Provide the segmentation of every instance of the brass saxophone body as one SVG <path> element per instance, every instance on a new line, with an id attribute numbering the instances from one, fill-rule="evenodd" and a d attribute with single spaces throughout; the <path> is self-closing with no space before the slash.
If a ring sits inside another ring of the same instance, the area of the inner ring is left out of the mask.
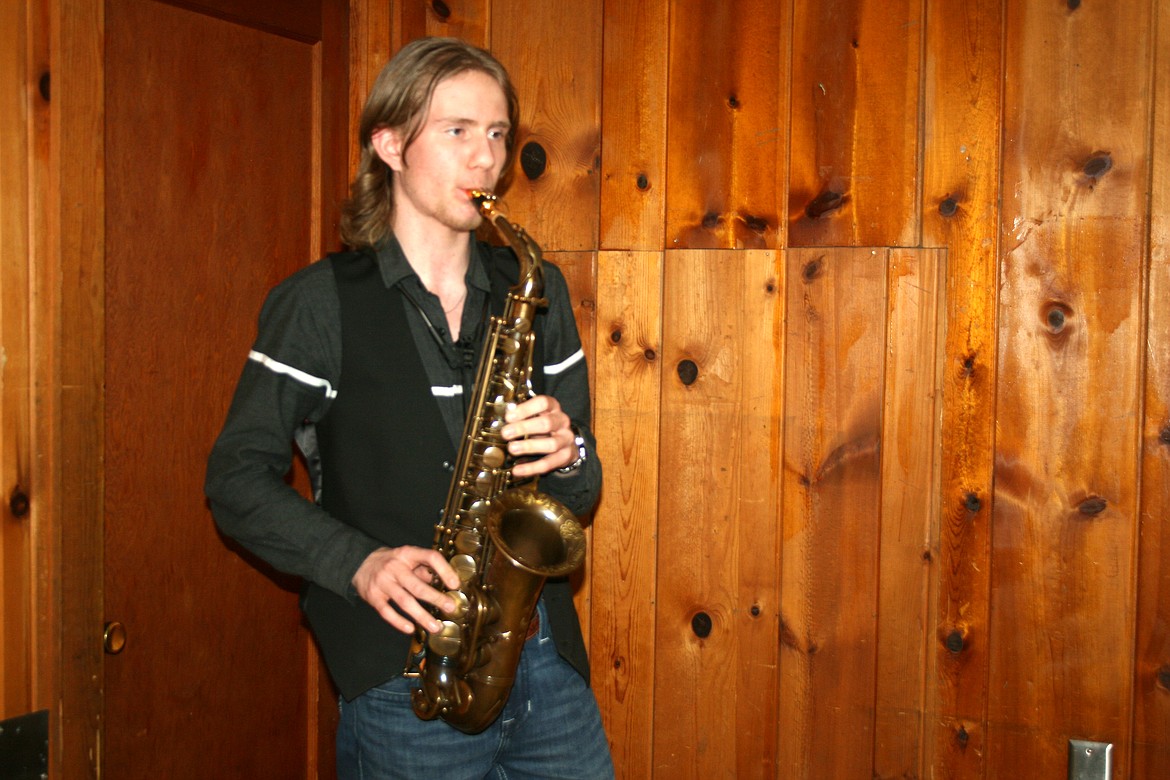
<path id="1" fill-rule="evenodd" d="M 507 409 L 530 398 L 535 314 L 545 301 L 540 247 L 496 209 L 496 197 L 489 192 L 469 192 L 480 211 L 516 252 L 520 263 L 519 281 L 508 292 L 502 315 L 492 318 L 480 358 L 459 454 L 442 518 L 436 527 L 433 547 L 444 555 L 461 579 L 459 589 L 447 593 L 457 603 L 453 613 L 435 613 L 442 623 L 440 632 L 416 631 L 404 674 L 420 681 L 412 693 L 412 708 L 425 721 L 438 717 L 465 733 L 476 733 L 488 727 L 502 711 L 512 687 L 521 652 L 545 579 L 569 574 L 581 564 L 585 550 L 584 532 L 571 510 L 536 489 L 536 479 L 515 483 L 510 475 L 513 462 L 501 433 Z"/>

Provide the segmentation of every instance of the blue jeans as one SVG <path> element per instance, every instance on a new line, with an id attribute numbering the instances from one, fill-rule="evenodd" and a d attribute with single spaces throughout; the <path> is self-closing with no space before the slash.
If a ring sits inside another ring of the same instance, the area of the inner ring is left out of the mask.
<path id="1" fill-rule="evenodd" d="M 388 780 L 395 777 L 416 780 L 442 780 L 496 778 L 500 780 L 601 780 L 614 777 L 614 769 L 595 698 L 579 674 L 559 656 L 547 628 L 548 622 L 541 602 L 541 631 L 526 643 L 517 670 L 516 681 L 501 716 L 482 733 L 468 736 L 439 719 L 424 722 L 412 712 L 409 693 L 415 682 L 399 676 L 349 702 L 342 701 L 337 737 L 338 780 Z"/>

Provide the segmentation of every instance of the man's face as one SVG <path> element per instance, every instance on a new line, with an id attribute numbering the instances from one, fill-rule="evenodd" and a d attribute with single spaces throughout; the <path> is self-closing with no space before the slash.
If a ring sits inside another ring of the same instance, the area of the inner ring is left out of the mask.
<path id="1" fill-rule="evenodd" d="M 477 228 L 483 218 L 466 193 L 472 189 L 492 190 L 501 175 L 507 154 L 506 141 L 510 127 L 507 102 L 503 91 L 494 78 L 480 71 L 465 71 L 440 82 L 434 91 L 428 111 L 419 133 L 403 155 L 402 140 L 395 131 L 384 129 L 374 134 L 375 149 L 394 172 L 394 227 L 396 232 L 407 230 L 446 230 L 463 233 Z"/>

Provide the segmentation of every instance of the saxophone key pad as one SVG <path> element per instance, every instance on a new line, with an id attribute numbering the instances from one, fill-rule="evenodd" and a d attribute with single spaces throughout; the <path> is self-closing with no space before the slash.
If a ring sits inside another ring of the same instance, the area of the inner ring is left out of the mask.
<path id="1" fill-rule="evenodd" d="M 494 493 L 496 481 L 494 472 L 490 470 L 481 470 L 475 475 L 474 485 L 480 496 L 489 496 Z"/>
<path id="2" fill-rule="evenodd" d="M 454 546 L 461 553 L 468 555 L 473 555 L 478 552 L 482 547 L 482 535 L 476 531 L 466 529 L 459 532 L 456 536 Z"/>
<path id="3" fill-rule="evenodd" d="M 470 603 L 467 594 L 462 591 L 453 590 L 455 591 L 447 591 L 446 595 L 454 601 L 455 605 L 453 609 L 445 614 L 453 621 L 458 621 L 463 619 L 467 614 L 470 607 Z"/>
<path id="4" fill-rule="evenodd" d="M 463 583 L 467 583 L 475 577 L 478 568 L 475 559 L 468 555 L 464 554 L 460 554 L 451 557 L 449 562 L 452 567 Z"/>
<path id="5" fill-rule="evenodd" d="M 432 633 L 428 636 L 427 645 L 430 650 L 443 657 L 453 657 L 458 653 L 462 644 L 462 629 L 458 624 L 452 621 L 443 621 L 441 629 L 437 632 Z"/>
<path id="6" fill-rule="evenodd" d="M 494 445 L 489 445 L 482 451 L 482 461 L 485 466 L 494 469 L 499 468 L 505 461 L 505 453 L 502 447 Z"/>

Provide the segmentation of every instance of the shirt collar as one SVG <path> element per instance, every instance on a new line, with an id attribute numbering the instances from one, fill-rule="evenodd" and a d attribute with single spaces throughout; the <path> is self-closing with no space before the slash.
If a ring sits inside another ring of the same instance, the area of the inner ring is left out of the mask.
<path id="1" fill-rule="evenodd" d="M 386 287 L 390 288 L 411 277 L 419 278 L 411 266 L 395 236 L 391 234 L 376 249 L 376 256 L 381 276 Z M 469 233 L 468 238 L 470 245 L 470 259 L 469 266 L 465 279 L 469 286 L 490 293 L 490 280 L 486 265 L 486 253 L 482 244 L 476 240 L 474 233 Z"/>

